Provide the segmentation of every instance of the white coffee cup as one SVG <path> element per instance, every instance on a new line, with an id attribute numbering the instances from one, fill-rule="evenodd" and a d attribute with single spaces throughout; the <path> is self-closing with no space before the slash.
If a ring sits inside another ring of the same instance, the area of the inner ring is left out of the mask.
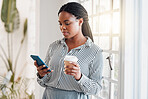
<path id="1" fill-rule="evenodd" d="M 76 56 L 68 55 L 66 55 L 64 59 L 64 63 L 66 67 L 66 65 L 71 65 L 71 62 L 73 62 L 77 63 L 78 59 Z"/>

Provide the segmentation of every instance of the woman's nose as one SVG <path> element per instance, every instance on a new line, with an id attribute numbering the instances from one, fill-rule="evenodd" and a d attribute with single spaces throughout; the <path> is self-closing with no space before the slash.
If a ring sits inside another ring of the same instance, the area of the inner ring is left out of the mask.
<path id="1" fill-rule="evenodd" d="M 62 29 L 65 30 L 67 28 L 63 25 L 62 24 Z"/>

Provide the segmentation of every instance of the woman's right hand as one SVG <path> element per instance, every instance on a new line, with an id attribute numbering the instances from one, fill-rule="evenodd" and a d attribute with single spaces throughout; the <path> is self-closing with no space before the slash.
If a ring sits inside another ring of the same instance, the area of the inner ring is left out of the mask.
<path id="1" fill-rule="evenodd" d="M 36 61 L 34 61 L 34 65 L 36 66 L 38 73 L 41 78 L 45 76 L 47 74 L 53 72 L 53 70 L 51 70 L 51 72 L 48 71 L 50 68 L 41 69 L 45 67 L 45 65 L 39 66 L 38 66 Z"/>

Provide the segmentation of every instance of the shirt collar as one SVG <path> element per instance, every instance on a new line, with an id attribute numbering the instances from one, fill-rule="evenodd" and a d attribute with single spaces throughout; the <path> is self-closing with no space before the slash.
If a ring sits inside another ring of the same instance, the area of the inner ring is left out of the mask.
<path id="1" fill-rule="evenodd" d="M 87 39 L 86 44 L 85 42 L 85 46 L 91 47 L 92 42 L 93 43 L 91 39 L 89 38 L 91 37 L 85 36 Z"/>
<path id="2" fill-rule="evenodd" d="M 91 47 L 92 42 L 93 43 L 91 39 L 89 38 L 91 37 L 85 36 L 87 39 L 86 43 L 76 48 L 77 49 L 79 49 L 83 47 L 81 46 L 90 47 Z M 65 39 L 66 38 L 62 38 L 60 41 L 60 43 L 65 45 L 66 44 Z"/>

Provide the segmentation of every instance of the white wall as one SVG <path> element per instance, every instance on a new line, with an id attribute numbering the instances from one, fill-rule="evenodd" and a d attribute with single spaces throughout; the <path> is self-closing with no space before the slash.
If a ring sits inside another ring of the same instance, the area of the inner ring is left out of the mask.
<path id="1" fill-rule="evenodd" d="M 40 34 L 39 39 L 40 37 L 39 48 L 39 53 L 42 59 L 43 58 L 44 58 L 48 47 L 50 43 L 51 44 L 54 41 L 63 37 L 61 32 L 60 31 L 58 23 L 58 12 L 61 6 L 69 1 L 79 1 L 77 0 L 41 0 L 40 3 Z"/>
<path id="2" fill-rule="evenodd" d="M 62 33 L 60 31 L 58 23 L 58 14 L 57 14 L 59 9 L 62 4 L 62 0 L 41 0 L 40 3 L 40 33 L 39 40 L 40 38 L 39 47 L 39 53 L 42 58 L 45 58 L 45 56 L 47 49 L 49 45 L 50 44 L 54 41 L 60 38 L 62 38 Z"/>

